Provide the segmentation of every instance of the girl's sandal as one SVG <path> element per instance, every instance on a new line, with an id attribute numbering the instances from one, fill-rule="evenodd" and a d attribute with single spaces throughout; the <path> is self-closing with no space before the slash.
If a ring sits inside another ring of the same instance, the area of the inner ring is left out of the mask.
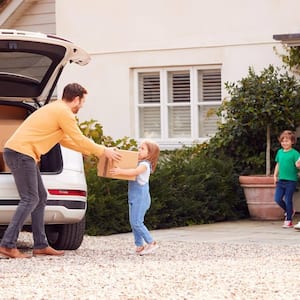
<path id="1" fill-rule="evenodd" d="M 146 247 L 142 246 L 140 246 L 136 248 L 136 254 L 140 254 L 144 249 Z"/>

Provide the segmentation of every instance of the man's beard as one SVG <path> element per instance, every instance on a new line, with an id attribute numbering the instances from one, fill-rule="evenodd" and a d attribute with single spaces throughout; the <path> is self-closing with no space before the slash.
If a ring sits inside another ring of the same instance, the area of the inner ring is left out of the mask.
<path id="1" fill-rule="evenodd" d="M 73 109 L 72 107 L 72 112 L 75 114 L 77 114 L 79 110 L 79 108 L 78 107 L 74 107 Z"/>

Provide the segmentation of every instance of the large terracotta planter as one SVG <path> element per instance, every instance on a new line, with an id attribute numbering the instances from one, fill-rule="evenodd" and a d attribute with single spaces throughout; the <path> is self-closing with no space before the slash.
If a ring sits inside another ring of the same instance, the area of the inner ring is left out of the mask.
<path id="1" fill-rule="evenodd" d="M 257 220 L 279 220 L 283 219 L 284 213 L 282 209 L 275 203 L 274 198 L 275 188 L 273 176 L 240 176 L 239 179 L 240 183 L 243 188 L 247 203 L 249 212 L 251 218 Z"/>

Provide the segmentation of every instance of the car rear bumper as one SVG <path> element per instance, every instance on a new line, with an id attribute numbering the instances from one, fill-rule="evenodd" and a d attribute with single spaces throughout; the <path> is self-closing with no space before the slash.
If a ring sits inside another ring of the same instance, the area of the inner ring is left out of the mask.
<path id="1" fill-rule="evenodd" d="M 70 224 L 79 222 L 85 215 L 87 205 L 86 201 L 70 200 L 48 200 L 47 205 L 45 211 L 45 224 Z M 10 222 L 14 214 L 18 204 L 19 200 L 3 200 L 3 198 L 0 202 L 0 225 L 8 225 Z M 26 220 L 24 225 L 31 225 L 31 220 L 30 218 Z"/>

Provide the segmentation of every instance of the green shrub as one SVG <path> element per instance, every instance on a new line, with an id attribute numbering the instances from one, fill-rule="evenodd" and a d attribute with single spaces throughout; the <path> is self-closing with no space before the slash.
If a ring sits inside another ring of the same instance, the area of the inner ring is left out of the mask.
<path id="1" fill-rule="evenodd" d="M 87 223 L 87 233 L 91 235 L 106 235 L 116 233 L 127 232 L 131 229 L 128 220 L 127 188 L 127 182 L 125 181 L 98 177 L 96 173 L 96 169 L 90 169 L 87 174 L 88 190 L 88 208 L 86 217 Z"/>
<path id="2" fill-rule="evenodd" d="M 233 165 L 230 159 L 219 159 L 209 158 L 199 145 L 194 147 L 175 150 L 163 155 L 157 170 L 152 176 L 150 183 L 153 202 L 147 220 L 152 228 L 163 228 L 196 224 L 210 223 L 218 221 L 241 218 L 247 216 L 247 210 L 243 201 L 241 202 L 239 196 L 241 192 L 237 179 L 233 172 Z"/>

